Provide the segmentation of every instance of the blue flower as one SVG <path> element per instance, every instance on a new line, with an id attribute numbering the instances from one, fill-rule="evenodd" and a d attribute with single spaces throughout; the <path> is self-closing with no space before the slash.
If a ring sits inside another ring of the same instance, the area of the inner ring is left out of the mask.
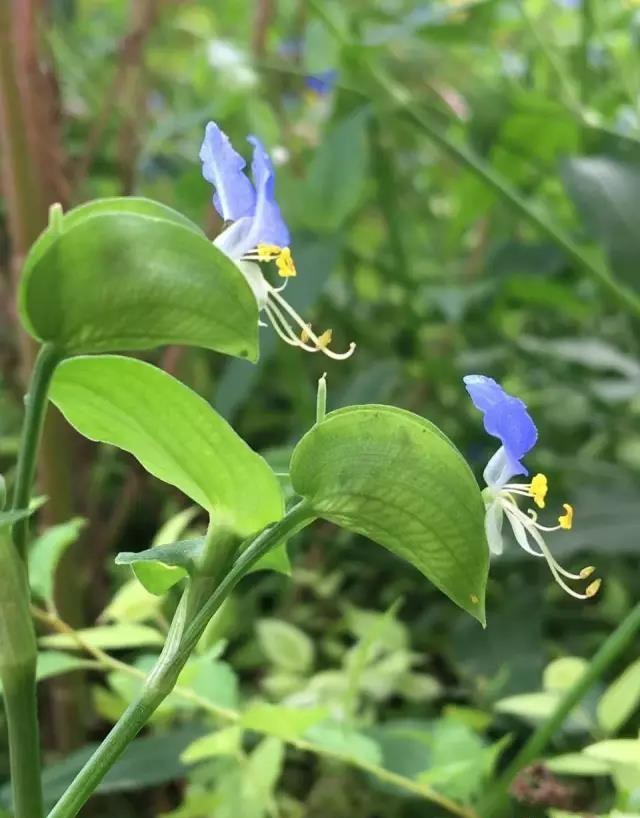
<path id="1" fill-rule="evenodd" d="M 213 243 L 236 263 L 254 293 L 259 309 L 265 313 L 279 336 L 287 343 L 310 352 L 319 352 L 336 359 L 349 358 L 356 346 L 352 343 L 346 353 L 337 353 L 329 349 L 331 330 L 316 334 L 280 294 L 289 279 L 297 274 L 289 246 L 290 235 L 275 196 L 275 175 L 270 156 L 258 138 L 254 136 L 247 137 L 253 148 L 251 170 L 252 182 L 246 174 L 246 162 L 235 150 L 225 133 L 213 122 L 208 122 L 200 152 L 203 177 L 214 187 L 213 204 L 225 223 L 225 228 Z M 278 273 L 285 281 L 280 288 L 273 287 L 267 280 L 256 262 L 275 262 Z M 291 324 L 297 327 L 298 335 Z"/>
<path id="2" fill-rule="evenodd" d="M 332 92 L 337 81 L 338 73 L 335 69 L 329 69 L 315 74 L 309 75 L 305 77 L 305 85 L 308 90 L 319 96 L 325 96 Z"/>
<path id="3" fill-rule="evenodd" d="M 600 578 L 591 582 L 584 593 L 578 593 L 567 584 L 565 579 L 579 581 L 590 577 L 595 569 L 589 565 L 576 575 L 564 569 L 552 555 L 542 533 L 570 529 L 573 521 L 573 508 L 567 503 L 563 504 L 564 512 L 558 518 L 558 524 L 554 526 L 540 525 L 535 509 L 528 509 L 525 514 L 518 505 L 517 497 L 531 497 L 538 508 L 544 508 L 548 487 L 548 480 L 544 474 L 538 473 L 527 483 L 509 482 L 515 475 L 528 475 L 528 471 L 521 461 L 534 447 L 538 436 L 537 429 L 523 401 L 509 394 L 492 378 L 482 375 L 468 375 L 463 379 L 474 406 L 482 412 L 486 432 L 502 443 L 485 468 L 484 477 L 487 487 L 482 492 L 486 510 L 485 529 L 490 551 L 499 554 L 503 549 L 503 523 L 506 518 L 518 543 L 527 553 L 546 560 L 555 579 L 566 592 L 581 600 L 596 595 L 601 583 Z"/>
<path id="4" fill-rule="evenodd" d="M 523 401 L 510 395 L 492 378 L 481 375 L 470 375 L 463 378 L 466 388 L 474 404 L 484 414 L 484 425 L 487 433 L 499 439 L 502 443 L 506 460 L 506 467 L 509 473 L 504 475 L 504 480 L 517 475 L 527 475 L 528 471 L 520 460 L 535 446 L 537 439 L 537 429 Z"/>
<path id="5" fill-rule="evenodd" d="M 253 145 L 252 183 L 245 173 L 246 162 L 235 150 L 224 132 L 211 121 L 206 127 L 204 138 L 199 155 L 201 160 L 203 177 L 214 186 L 213 204 L 221 217 L 231 224 L 220 236 L 216 243 L 232 258 L 241 258 L 260 245 L 275 245 L 281 251 L 288 249 L 290 235 L 275 198 L 274 170 L 268 154 L 259 139 L 253 135 L 247 139 Z M 295 275 L 295 268 L 289 264 L 280 271 L 284 276 Z M 273 254 L 276 261 L 281 253 L 276 253 L 274 248 Z"/>

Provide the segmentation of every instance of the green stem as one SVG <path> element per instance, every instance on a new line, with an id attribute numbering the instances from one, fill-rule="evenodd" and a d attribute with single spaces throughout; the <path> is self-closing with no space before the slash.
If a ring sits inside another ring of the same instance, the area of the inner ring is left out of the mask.
<path id="1" fill-rule="evenodd" d="M 40 775 L 39 729 L 36 702 L 36 685 L 35 662 L 24 665 L 20 672 L 14 672 L 9 679 L 6 675 L 3 682 L 4 698 L 7 717 L 10 754 L 10 769 L 14 816 L 18 818 L 40 818 L 44 813 Z"/>
<path id="2" fill-rule="evenodd" d="M 34 629 L 29 607 L 29 593 L 25 566 L 9 539 L 8 532 L 3 532 L 0 541 L 0 677 L 3 685 L 9 740 L 11 783 L 15 818 L 41 818 L 43 811 L 40 774 L 39 734 L 36 701 L 36 671 L 37 651 Z"/>
<path id="3" fill-rule="evenodd" d="M 164 649 L 155 667 L 150 673 L 138 698 L 132 702 L 97 750 L 85 765 L 50 813 L 48 818 L 74 818 L 95 790 L 104 776 L 173 688 L 179 675 L 211 618 L 248 570 L 269 550 L 313 521 L 314 516 L 304 500 L 288 512 L 282 520 L 260 533 L 234 563 L 231 569 L 187 625 L 186 623 L 187 591 L 179 608 Z"/>
<path id="4" fill-rule="evenodd" d="M 579 57 L 581 88 L 581 101 L 583 105 L 588 104 L 590 95 L 591 75 L 591 71 L 589 59 L 589 47 L 594 31 L 594 15 L 593 0 L 583 0 L 581 11 L 581 32 Z"/>
<path id="5" fill-rule="evenodd" d="M 550 742 L 558 733 L 567 718 L 576 705 L 582 700 L 593 684 L 620 655 L 640 629 L 640 603 L 630 612 L 620 625 L 611 633 L 594 656 L 583 674 L 564 694 L 549 719 L 532 733 L 528 741 L 503 772 L 496 783 L 495 788 L 478 810 L 480 814 L 489 818 L 497 818 L 507 813 L 509 801 L 507 793 L 511 783 L 522 769 L 540 757 Z"/>
<path id="6" fill-rule="evenodd" d="M 27 508 L 29 504 L 44 420 L 46 412 L 48 391 L 53 373 L 62 356 L 58 349 L 50 344 L 44 344 L 40 349 L 36 360 L 28 392 L 25 398 L 25 412 L 17 468 L 17 473 L 14 494 L 13 509 Z M 26 550 L 28 534 L 28 517 L 15 523 L 13 530 L 13 540 L 16 548 L 22 559 L 26 562 Z"/>
<path id="7" fill-rule="evenodd" d="M 380 68 L 372 64 L 367 55 L 361 54 L 359 58 L 361 65 L 393 104 L 398 108 L 436 144 L 463 166 L 467 168 L 479 178 L 566 252 L 567 256 L 604 289 L 616 301 L 636 316 L 640 316 L 640 297 L 614 279 L 605 265 L 595 261 L 568 235 L 540 212 L 505 179 L 494 171 L 489 163 L 469 149 L 452 141 L 443 128 L 419 109 L 411 93 L 394 81 Z M 341 42 L 348 44 L 344 34 L 335 24 L 320 0 L 310 0 L 314 11 Z"/>

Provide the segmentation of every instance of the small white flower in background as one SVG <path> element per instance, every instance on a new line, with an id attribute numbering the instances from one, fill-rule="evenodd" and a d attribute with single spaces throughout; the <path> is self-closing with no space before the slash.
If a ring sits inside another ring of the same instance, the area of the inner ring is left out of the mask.
<path id="1" fill-rule="evenodd" d="M 207 58 L 209 65 L 219 73 L 224 81 L 237 89 L 249 89 L 255 87 L 258 82 L 256 73 L 250 64 L 247 54 L 229 41 L 214 38 L 207 43 Z"/>

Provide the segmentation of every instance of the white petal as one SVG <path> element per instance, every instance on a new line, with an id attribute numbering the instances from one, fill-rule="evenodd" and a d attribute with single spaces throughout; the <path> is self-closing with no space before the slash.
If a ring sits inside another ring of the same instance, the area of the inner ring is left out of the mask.
<path id="1" fill-rule="evenodd" d="M 213 244 L 233 260 L 238 261 L 243 255 L 256 248 L 251 244 L 252 240 L 250 235 L 253 219 L 252 217 L 243 217 L 234 222 L 224 230 L 214 239 Z"/>
<path id="2" fill-rule="evenodd" d="M 256 299 L 259 310 L 263 310 L 267 303 L 269 290 L 266 281 L 258 264 L 251 262 L 241 261 L 236 263 L 252 290 Z"/>
<path id="3" fill-rule="evenodd" d="M 491 553 L 498 555 L 503 552 L 503 539 L 502 530 L 504 514 L 502 507 L 497 501 L 487 507 L 485 519 L 485 529 L 487 540 Z"/>
<path id="4" fill-rule="evenodd" d="M 514 475 L 505 450 L 502 445 L 490 459 L 483 473 L 483 477 L 487 486 L 494 488 L 498 488 L 505 484 Z"/>

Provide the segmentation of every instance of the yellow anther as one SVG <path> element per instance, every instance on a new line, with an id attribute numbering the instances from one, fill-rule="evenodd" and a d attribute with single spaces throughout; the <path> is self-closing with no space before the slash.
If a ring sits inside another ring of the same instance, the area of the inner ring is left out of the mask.
<path id="1" fill-rule="evenodd" d="M 280 252 L 276 259 L 276 265 L 280 276 L 286 278 L 291 277 L 295 277 L 297 273 L 293 260 L 290 249 L 286 247 L 280 250 Z"/>
<path id="2" fill-rule="evenodd" d="M 547 478 L 544 474 L 538 473 L 533 478 L 530 485 L 529 493 L 533 497 L 534 501 L 539 508 L 545 508 L 545 498 L 548 491 L 548 483 Z"/>
<path id="3" fill-rule="evenodd" d="M 309 331 L 312 325 L 308 324 L 303 327 L 303 328 L 301 332 L 300 339 L 302 343 L 306 343 L 310 338 Z"/>
<path id="4" fill-rule="evenodd" d="M 565 510 L 565 514 L 558 517 L 558 521 L 562 529 L 568 530 L 571 529 L 573 520 L 573 509 L 571 505 L 564 503 L 563 507 Z"/>
<path id="5" fill-rule="evenodd" d="M 258 261 L 270 261 L 278 258 L 283 250 L 278 245 L 267 244 L 257 244 L 257 253 Z"/>
<path id="6" fill-rule="evenodd" d="M 319 349 L 323 349 L 327 347 L 331 343 L 332 339 L 332 331 L 333 330 L 329 329 L 324 332 L 318 337 L 317 346 Z"/>
<path id="7" fill-rule="evenodd" d="M 587 597 L 590 598 L 596 595 L 601 585 L 602 580 L 599 578 L 595 580 L 587 587 L 585 592 Z"/>
<path id="8" fill-rule="evenodd" d="M 581 579 L 585 579 L 592 575 L 595 570 L 595 566 L 587 566 L 580 571 L 580 577 Z"/>

